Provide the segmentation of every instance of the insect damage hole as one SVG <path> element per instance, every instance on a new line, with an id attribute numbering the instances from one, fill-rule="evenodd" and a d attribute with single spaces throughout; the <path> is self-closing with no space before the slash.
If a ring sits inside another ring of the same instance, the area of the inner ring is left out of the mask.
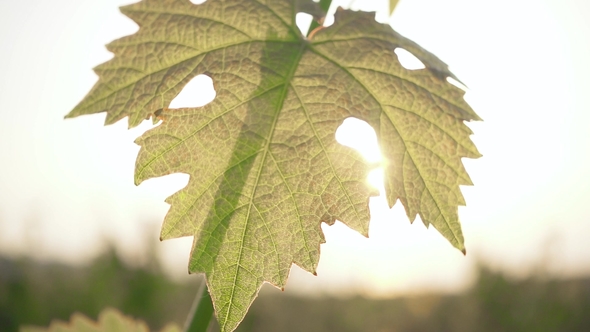
<path id="1" fill-rule="evenodd" d="M 207 1 L 208 0 L 190 0 L 190 2 L 196 5 L 199 5 Z"/>
<path id="2" fill-rule="evenodd" d="M 464 91 L 466 91 L 468 90 L 466 86 L 461 82 L 451 77 L 448 77 L 446 78 L 447 82 L 448 82 L 458 88 Z"/>
<path id="3" fill-rule="evenodd" d="M 397 47 L 394 51 L 396 54 L 401 65 L 406 69 L 411 70 L 416 70 L 423 69 L 426 67 L 425 66 L 418 58 L 408 51 L 402 48 Z"/>
<path id="4" fill-rule="evenodd" d="M 212 79 L 206 75 L 199 75 L 194 77 L 172 101 L 169 106 L 169 108 L 185 108 L 202 107 L 213 101 L 216 95 Z"/>

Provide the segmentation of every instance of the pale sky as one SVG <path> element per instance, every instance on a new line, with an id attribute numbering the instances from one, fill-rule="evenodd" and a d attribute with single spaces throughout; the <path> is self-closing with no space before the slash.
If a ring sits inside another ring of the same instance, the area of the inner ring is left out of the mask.
<path id="1" fill-rule="evenodd" d="M 590 2 L 585 0 L 402 0 L 392 18 L 386 18 L 386 1 L 354 1 L 353 9 L 378 10 L 378 18 L 440 57 L 469 88 L 466 98 L 484 121 L 469 124 L 475 133 L 472 137 L 484 158 L 463 161 L 476 186 L 462 188 L 468 205 L 459 209 L 468 253 L 465 257 L 432 228 L 427 230 L 419 219 L 411 226 L 399 202 L 390 212 L 381 197 L 373 199 L 369 240 L 339 224 L 324 228 L 328 242 L 323 247 L 317 278 L 294 267 L 286 291 L 349 293 L 362 291 L 378 297 L 432 290 L 450 291 L 465 288 L 472 280 L 476 262 L 482 260 L 515 276 L 544 272 L 539 268 L 544 261 L 546 273 L 566 277 L 590 274 L 590 63 Z M 91 69 L 111 57 L 104 44 L 136 31 L 136 25 L 117 11 L 120 6 L 131 2 L 122 0 L 80 1 L 0 0 L 0 115 L 0 255 L 26 255 L 41 259 L 80 264 L 99 253 L 108 238 L 130 259 L 140 256 L 146 241 L 152 241 L 171 275 L 182 276 L 186 274 L 191 238 L 158 242 L 159 226 L 169 206 L 163 200 L 185 184 L 188 176 L 176 175 L 148 181 L 138 187 L 133 185 L 133 170 L 138 147 L 133 142 L 150 124 L 128 131 L 126 120 L 103 128 L 104 114 L 63 120 L 64 116 L 82 99 L 97 79 Z M 333 1 L 346 7 L 351 1 Z"/>

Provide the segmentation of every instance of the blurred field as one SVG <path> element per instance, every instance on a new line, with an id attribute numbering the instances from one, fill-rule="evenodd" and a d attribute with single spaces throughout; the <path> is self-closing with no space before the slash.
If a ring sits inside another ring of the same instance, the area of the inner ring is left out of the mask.
<path id="1" fill-rule="evenodd" d="M 310 331 L 365 331 L 369 332 L 412 331 L 590 331 L 590 278 L 574 280 L 553 280 L 537 277 L 524 280 L 512 280 L 482 267 L 477 281 L 469 291 L 455 295 L 430 294 L 405 298 L 381 299 L 370 299 L 359 296 L 345 298 L 323 297 L 297 297 L 264 288 L 238 331 Z M 68 320 L 72 312 L 82 312 L 95 320 L 101 309 L 108 306 L 120 309 L 123 313 L 145 320 L 154 331 L 169 322 L 183 324 L 201 278 L 196 276 L 193 282 L 186 284 L 176 283 L 166 278 L 157 264 L 139 267 L 129 267 L 116 254 L 114 250 L 110 250 L 85 267 L 75 267 L 53 264 L 43 264 L 27 259 L 12 260 L 0 257 L 0 331 L 17 331 L 22 324 L 47 326 L 52 319 Z"/>

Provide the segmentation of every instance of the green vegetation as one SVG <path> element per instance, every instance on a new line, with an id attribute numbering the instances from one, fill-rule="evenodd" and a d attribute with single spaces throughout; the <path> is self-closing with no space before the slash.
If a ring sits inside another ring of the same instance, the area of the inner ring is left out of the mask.
<path id="1" fill-rule="evenodd" d="M 78 313 L 74 314 L 69 322 L 53 321 L 49 328 L 44 328 L 29 326 L 21 328 L 21 332 L 149 332 L 148 326 L 143 322 L 124 315 L 115 309 L 107 308 L 100 313 L 96 322 L 83 315 Z M 181 332 L 178 326 L 171 324 L 160 331 L 163 332 Z"/>
<path id="2" fill-rule="evenodd" d="M 426 226 L 433 225 L 454 246 L 465 253 L 464 241 L 458 216 L 458 206 L 466 204 L 458 186 L 472 184 L 460 159 L 481 156 L 469 137 L 473 133 L 463 122 L 480 119 L 463 99 L 464 91 L 446 81 L 455 77 L 441 60 L 384 24 L 374 21 L 374 14 L 338 9 L 332 27 L 318 27 L 304 36 L 294 22 L 298 12 L 310 13 L 319 21 L 332 1 L 292 0 L 261 1 L 247 0 L 211 0 L 197 6 L 186 0 L 144 0 L 120 9 L 141 27 L 137 33 L 108 44 L 115 58 L 95 68 L 100 80 L 67 117 L 106 112 L 106 125 L 127 117 L 130 128 L 149 118 L 162 123 L 135 141 L 142 147 L 136 160 L 135 183 L 173 173 L 190 174 L 189 184 L 166 201 L 172 205 L 162 227 L 161 239 L 195 236 L 188 270 L 193 273 L 204 273 L 221 331 L 233 331 L 243 319 L 264 281 L 283 289 L 293 262 L 314 275 L 324 239 L 320 223 L 333 224 L 337 219 L 367 237 L 369 217 L 368 198 L 376 192 L 365 183 L 370 166 L 356 151 L 336 143 L 335 131 L 348 116 L 365 120 L 375 129 L 384 159 L 385 190 L 390 207 L 399 199 L 412 222 L 419 213 Z M 201 73 L 212 77 L 218 95 L 210 104 L 200 108 L 169 109 L 170 102 L 190 80 Z M 407 70 L 399 63 L 395 49 L 404 48 L 423 62 L 425 70 Z"/>
<path id="3" fill-rule="evenodd" d="M 295 297 L 269 289 L 262 291 L 237 331 L 246 332 L 280 331 L 285 332 L 329 332 L 422 331 L 484 332 L 511 331 L 527 332 L 550 331 L 590 331 L 590 279 L 566 280 L 536 279 L 513 280 L 482 267 L 479 278 L 468 291 L 455 295 L 426 294 L 422 296 L 387 299 L 371 299 L 360 297 L 339 298 L 327 297 Z M 167 279 L 157 265 L 133 268 L 126 265 L 110 250 L 83 269 L 53 264 L 43 264 L 25 259 L 16 260 L 0 259 L 0 331 L 10 332 L 17 331 L 20 325 L 48 326 L 53 318 L 68 322 L 75 311 L 96 320 L 102 308 L 115 307 L 127 315 L 146 321 L 153 332 L 157 331 L 171 321 L 182 327 L 199 284 L 198 278 L 188 284 L 178 284 Z"/>
<path id="4" fill-rule="evenodd" d="M 200 279 L 189 285 L 179 285 L 165 278 L 159 266 L 155 265 L 139 268 L 133 268 L 125 265 L 119 257 L 111 250 L 84 267 L 75 268 L 53 264 L 42 264 L 26 259 L 14 261 L 0 259 L 0 331 L 17 331 L 18 325 L 27 324 L 47 326 L 52 319 L 67 321 L 74 312 L 80 312 L 95 320 L 100 312 L 107 307 L 113 307 L 121 310 L 124 314 L 142 318 L 154 329 L 163 327 L 168 321 L 183 322 L 196 292 Z"/>

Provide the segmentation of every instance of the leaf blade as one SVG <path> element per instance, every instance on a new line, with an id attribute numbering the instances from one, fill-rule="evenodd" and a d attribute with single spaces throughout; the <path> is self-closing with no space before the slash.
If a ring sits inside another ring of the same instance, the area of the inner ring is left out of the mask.
<path id="1" fill-rule="evenodd" d="M 357 13 L 338 10 L 333 28 L 319 32 L 314 40 L 314 49 L 354 78 L 375 102 L 370 108 L 379 115 L 379 119 L 364 117 L 363 113 L 356 116 L 369 122 L 376 130 L 384 157 L 389 164 L 385 167 L 386 191 L 390 207 L 399 198 L 405 207 L 409 218 L 413 220 L 419 212 L 425 225 L 433 224 L 458 250 L 464 251 L 463 237 L 458 219 L 457 206 L 465 204 L 458 185 L 470 185 L 471 181 L 461 162 L 462 157 L 476 158 L 481 156 L 469 138 L 471 132 L 463 121 L 481 120 L 463 100 L 463 91 L 446 82 L 445 77 L 454 77 L 445 64 L 436 57 L 394 31 L 390 27 L 368 19 L 369 13 Z M 401 66 L 394 51 L 398 46 L 413 52 L 427 67 L 423 70 L 407 70 Z M 437 182 L 444 177 L 442 189 Z M 430 154 L 430 158 L 424 158 L 424 154 Z M 368 49 L 372 52 L 361 52 Z"/>
<path id="2" fill-rule="evenodd" d="M 315 274 L 324 237 L 319 224 L 332 224 L 338 219 L 367 237 L 369 217 L 368 198 L 376 193 L 365 182 L 369 167 L 358 153 L 335 142 L 335 131 L 346 117 L 362 118 L 375 128 L 385 159 L 386 192 L 390 207 L 400 198 L 411 221 L 419 214 L 426 225 L 432 224 L 456 247 L 464 252 L 463 238 L 456 207 L 466 204 L 458 186 L 471 184 L 460 158 L 481 156 L 469 138 L 471 131 L 463 122 L 480 119 L 463 100 L 464 92 L 448 83 L 446 77 L 454 77 L 444 62 L 383 24 L 376 23 L 371 14 L 337 10 L 335 24 L 316 33 L 311 41 L 300 35 L 294 21 L 297 10 L 315 11 L 313 1 L 266 1 L 210 0 L 201 5 L 193 5 L 187 0 L 145 0 L 122 9 L 140 25 L 138 33 L 109 44 L 116 58 L 97 68 L 100 80 L 89 94 L 68 116 L 107 111 L 107 124 L 128 116 L 130 127 L 157 113 L 163 124 L 143 134 L 136 142 L 141 147 L 136 164 L 135 183 L 174 173 L 190 174 L 189 184 L 166 200 L 171 206 L 162 226 L 161 239 L 194 236 L 188 271 L 205 273 L 217 317 L 223 332 L 235 329 L 265 281 L 284 288 L 292 262 Z M 218 96 L 203 108 L 167 109 L 171 100 L 191 78 L 204 73 L 212 77 Z M 426 70 L 409 71 L 401 66 L 394 51 L 399 47 L 409 50 L 425 63 Z"/>
<path id="3" fill-rule="evenodd" d="M 30 326 L 21 327 L 20 332 L 149 332 L 149 328 L 144 321 L 134 319 L 131 317 L 123 315 L 120 311 L 112 308 L 106 308 L 101 311 L 96 322 L 79 313 L 73 314 L 69 322 L 53 321 L 48 328 L 42 328 Z M 181 332 L 180 328 L 174 324 L 168 324 L 160 332 Z"/>

